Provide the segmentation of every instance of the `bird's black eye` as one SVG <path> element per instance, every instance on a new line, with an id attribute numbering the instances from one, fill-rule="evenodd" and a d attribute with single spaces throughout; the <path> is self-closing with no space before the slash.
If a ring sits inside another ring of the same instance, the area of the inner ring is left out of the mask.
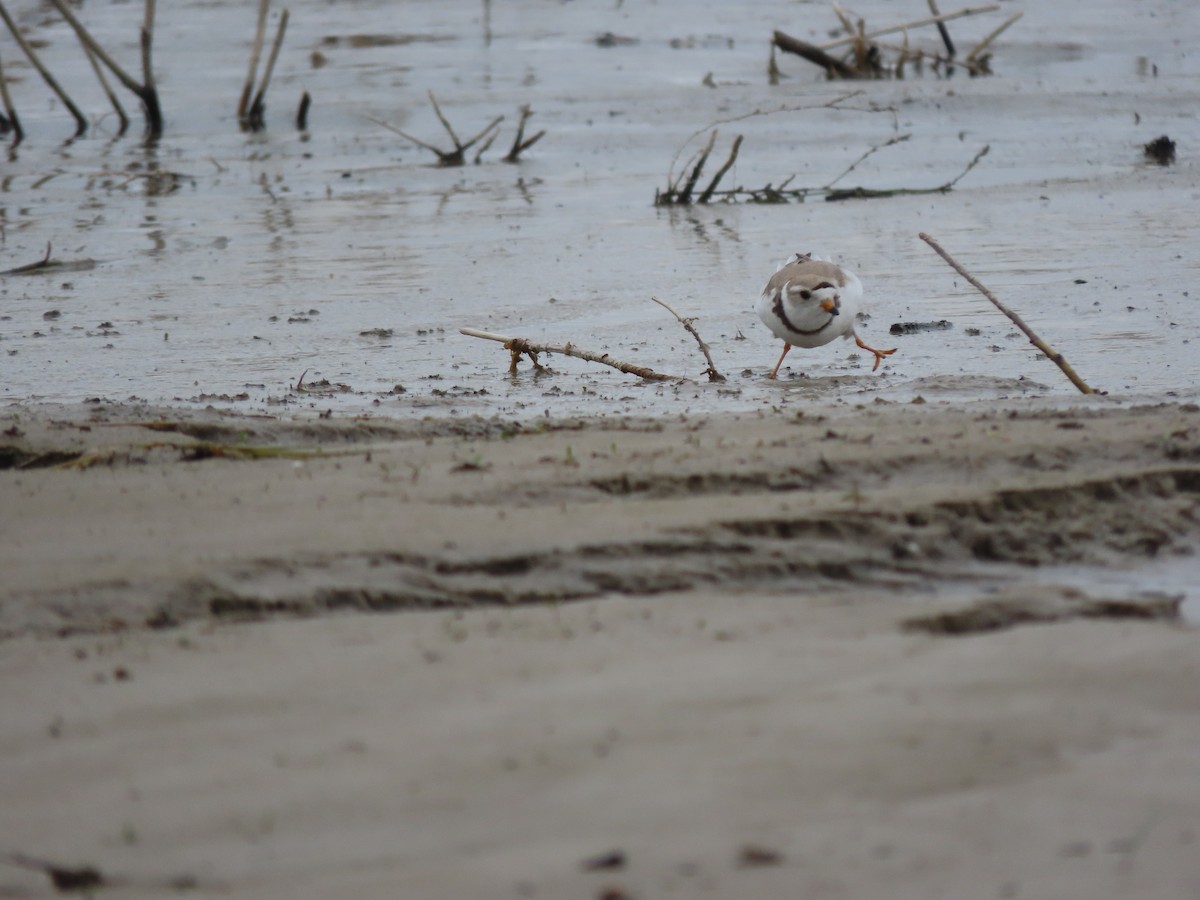
<path id="1" fill-rule="evenodd" d="M 800 295 L 801 299 L 806 300 L 810 299 L 812 295 L 810 291 L 806 290 L 801 290 Z"/>

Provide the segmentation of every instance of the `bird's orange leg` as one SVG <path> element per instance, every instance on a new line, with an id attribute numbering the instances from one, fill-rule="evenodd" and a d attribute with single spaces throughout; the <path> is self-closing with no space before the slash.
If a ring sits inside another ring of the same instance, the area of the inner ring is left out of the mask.
<path id="1" fill-rule="evenodd" d="M 875 358 L 875 362 L 872 371 L 877 370 L 883 358 L 896 352 L 895 348 L 887 350 L 879 350 L 868 346 L 855 334 L 855 340 L 858 347 L 874 354 Z"/>
<path id="2" fill-rule="evenodd" d="M 775 379 L 784 359 L 792 347 L 792 345 L 785 343 L 783 351 L 774 369 L 769 376 L 770 379 Z"/>

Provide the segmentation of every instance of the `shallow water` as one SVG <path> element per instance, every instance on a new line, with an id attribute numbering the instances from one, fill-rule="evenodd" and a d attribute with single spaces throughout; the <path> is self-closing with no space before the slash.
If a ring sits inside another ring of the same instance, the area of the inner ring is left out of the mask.
<path id="1" fill-rule="evenodd" d="M 513 3 L 483 3 L 297 4 L 268 98 L 268 131 L 243 135 L 233 115 L 248 57 L 254 14 L 231 2 L 188 3 L 159 11 L 155 54 L 168 127 L 157 147 L 111 133 L 114 125 L 65 25 L 39 13 L 23 22 L 77 102 L 99 120 L 85 137 L 65 144 L 73 123 L 6 44 L 3 61 L 28 138 L 2 163 L 0 269 L 36 261 L 50 242 L 62 268 L 0 279 L 0 400 L 73 401 L 89 398 L 381 413 L 652 414 L 883 399 L 970 399 L 1033 393 L 1072 400 L 1075 390 L 1002 316 L 915 237 L 927 230 L 1066 356 L 1086 380 L 1118 397 L 1200 396 L 1197 171 L 1200 59 L 1177 35 L 1200 33 L 1200 11 L 1188 0 L 1032 7 L 995 47 L 995 77 L 828 84 L 800 59 L 779 58 L 786 79 L 772 87 L 765 77 L 768 39 L 774 27 L 817 41 L 835 21 L 825 5 L 694 3 Z M 764 380 L 780 349 L 753 314 L 753 301 L 778 261 L 797 249 L 824 252 L 858 270 L 867 288 L 871 317 L 860 329 L 867 342 L 900 349 L 876 375 L 849 343 L 791 355 L 781 384 Z M 845 202 L 655 209 L 652 199 L 684 141 L 712 122 L 786 108 L 721 126 L 717 158 L 739 132 L 746 140 L 726 185 L 826 185 L 869 148 L 904 133 L 911 139 L 870 156 L 838 186 L 933 187 L 954 178 L 984 144 L 992 150 L 950 193 Z M 705 365 L 694 342 L 651 296 L 694 318 L 728 384 L 646 384 L 606 368 L 556 355 L 553 376 L 507 375 L 508 355 L 499 345 L 460 336 L 461 326 L 586 347 L 669 373 L 698 377 Z M 439 170 L 431 154 L 368 120 L 370 114 L 442 147 L 447 141 L 424 95 L 430 89 L 462 137 L 503 113 L 502 134 L 478 165 Z M 87 5 L 86 22 L 132 68 L 140 11 L 125 4 Z M 523 103 L 547 134 L 517 165 L 502 163 Z M 858 3 L 870 27 L 924 15 L 922 4 Z M 1163 132 L 1178 141 L 1179 163 L 1166 169 L 1143 162 L 1140 146 Z M 960 46 L 969 47 L 1000 20 L 984 16 L 951 24 Z M 946 319 L 953 328 L 890 338 L 889 324 Z M 290 121 L 303 90 L 314 96 L 309 133 L 297 132 Z M 292 388 L 304 371 L 308 382 L 347 386 L 345 393 L 299 393 Z M 611 48 L 595 43 L 605 31 L 636 40 Z M 844 110 L 813 109 L 858 89 Z"/>

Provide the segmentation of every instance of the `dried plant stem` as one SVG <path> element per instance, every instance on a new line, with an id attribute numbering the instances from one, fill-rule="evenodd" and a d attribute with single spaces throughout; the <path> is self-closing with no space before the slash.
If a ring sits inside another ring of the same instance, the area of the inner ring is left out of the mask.
<path id="1" fill-rule="evenodd" d="M 715 174 L 707 187 L 696 201 L 701 204 L 707 204 L 713 195 L 720 181 L 734 164 L 737 158 L 743 139 L 743 135 L 738 135 L 733 142 L 729 155 L 725 162 Z"/>
<path id="2" fill-rule="evenodd" d="M 708 346 L 701 337 L 693 324 L 695 320 L 693 317 L 682 317 L 673 307 L 655 297 L 650 297 L 653 301 L 668 311 L 677 319 L 687 332 L 695 338 L 707 363 L 706 374 L 710 382 L 724 383 L 727 379 L 716 368 Z"/>
<path id="3" fill-rule="evenodd" d="M 283 9 L 273 44 L 264 72 L 262 81 L 255 94 L 248 113 L 249 127 L 254 130 L 259 130 L 264 126 L 265 104 L 265 97 L 283 41 L 289 19 L 289 10 Z"/>
<path id="4" fill-rule="evenodd" d="M 516 136 L 509 152 L 502 160 L 506 162 L 513 163 L 518 162 L 520 154 L 529 148 L 545 135 L 545 130 L 541 130 L 528 139 L 524 139 L 524 132 L 527 121 L 533 114 L 531 107 L 527 104 L 520 108 L 520 117 Z M 481 148 L 480 155 L 483 153 Z"/>
<path id="5" fill-rule="evenodd" d="M 250 56 L 248 72 L 237 110 L 238 121 L 245 121 L 254 91 L 254 84 L 257 78 L 257 71 L 263 45 L 265 41 L 266 24 L 269 10 L 269 0 L 260 0 L 259 5 L 255 36 Z"/>
<path id="6" fill-rule="evenodd" d="M 76 121 L 76 135 L 80 135 L 87 131 L 88 121 L 58 82 L 41 61 L 36 52 L 23 35 L 2 2 L 0 2 L 0 16 L 29 61 L 45 82 L 63 103 Z"/>
<path id="7" fill-rule="evenodd" d="M 1001 8 L 999 4 L 994 3 L 985 6 L 966 8 L 950 13 L 938 15 L 894 26 L 884 28 L 861 35 L 857 33 L 830 41 L 816 46 L 820 50 L 827 50 L 864 39 L 869 41 L 877 37 L 910 29 L 948 21 L 963 17 L 992 12 Z"/>
<path id="8" fill-rule="evenodd" d="M 1003 23 L 982 39 L 969 53 L 966 58 L 966 62 L 973 63 L 977 60 L 982 52 L 1006 30 L 1023 16 L 1023 11 L 1018 11 Z"/>
<path id="9" fill-rule="evenodd" d="M 495 341 L 503 344 L 512 354 L 509 372 L 516 375 L 518 361 L 522 355 L 527 355 L 537 370 L 543 368 L 536 358 L 539 353 L 556 353 L 606 365 L 647 380 L 663 381 L 676 380 L 677 376 L 660 373 L 646 367 L 620 361 L 605 353 L 584 350 L 569 342 L 561 345 L 536 343 L 523 338 L 502 335 L 466 327 L 460 329 L 460 333 L 472 337 Z"/>
<path id="10" fill-rule="evenodd" d="M 65 0 L 49 0 L 73 29 L 79 39 L 116 78 L 142 101 L 149 137 L 161 136 L 163 125 L 162 112 L 152 74 L 151 51 L 155 9 L 155 0 L 146 0 L 144 21 L 140 38 L 144 82 L 140 83 L 121 68 L 95 39 L 90 34 L 75 15 Z"/>
<path id="11" fill-rule="evenodd" d="M 2 64 L 0 64 L 0 99 L 3 103 L 5 113 L 14 135 L 13 145 L 19 144 L 23 139 L 24 133 L 10 95 L 4 74 Z"/>
<path id="12" fill-rule="evenodd" d="M 867 150 L 838 176 L 823 187 L 830 189 L 835 184 L 851 172 L 859 165 L 872 155 L 880 150 L 908 140 L 912 137 L 911 133 L 906 133 L 892 138 L 882 144 L 876 145 Z"/>
<path id="13" fill-rule="evenodd" d="M 987 288 L 968 272 L 941 247 L 937 241 L 922 231 L 918 236 L 925 242 L 957 272 L 988 299 L 996 308 L 1006 316 L 1024 333 L 1031 343 L 1059 367 L 1066 376 L 1082 394 L 1099 393 L 1087 384 L 1079 377 L 1061 354 L 1054 350 L 1029 328 L 1021 318 L 1004 304 Z"/>
<path id="14" fill-rule="evenodd" d="M 128 130 L 129 120 L 117 96 L 110 86 L 103 69 L 95 55 L 86 44 L 81 44 L 85 54 L 104 92 L 118 117 L 119 123 L 117 135 L 121 136 Z"/>
<path id="15" fill-rule="evenodd" d="M 707 143 L 697 156 L 695 164 L 691 169 L 691 173 L 682 191 L 678 191 L 678 204 L 687 205 L 691 200 L 691 196 L 703 168 L 715 144 L 718 133 L 714 128 Z"/>

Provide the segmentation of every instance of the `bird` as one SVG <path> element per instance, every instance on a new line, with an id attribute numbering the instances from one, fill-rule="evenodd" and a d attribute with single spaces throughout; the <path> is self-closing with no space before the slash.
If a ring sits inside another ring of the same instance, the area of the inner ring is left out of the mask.
<path id="1" fill-rule="evenodd" d="M 857 346 L 874 354 L 875 362 L 872 371 L 877 370 L 882 360 L 896 349 L 879 350 L 866 345 L 855 332 L 854 324 L 863 294 L 862 284 L 854 273 L 827 260 L 810 254 L 797 252 L 780 266 L 768 282 L 757 304 L 758 315 L 774 335 L 785 342 L 784 350 L 769 377 L 775 379 L 786 355 L 792 347 L 815 348 L 829 343 L 838 337 L 854 338 Z"/>

